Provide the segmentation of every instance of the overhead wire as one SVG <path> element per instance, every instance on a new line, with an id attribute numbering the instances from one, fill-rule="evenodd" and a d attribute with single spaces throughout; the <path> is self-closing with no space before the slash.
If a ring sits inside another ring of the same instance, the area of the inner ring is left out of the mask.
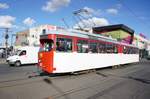
<path id="1" fill-rule="evenodd" d="M 139 17 L 132 9 L 123 2 L 123 0 L 117 0 L 127 9 L 138 22 L 144 24 L 149 30 L 150 28 L 150 24 L 149 24 L 141 19 Z"/>

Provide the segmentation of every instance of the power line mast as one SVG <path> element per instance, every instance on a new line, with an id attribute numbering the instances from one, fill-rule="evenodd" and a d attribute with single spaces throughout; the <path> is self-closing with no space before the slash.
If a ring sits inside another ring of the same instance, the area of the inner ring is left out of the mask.
<path id="1" fill-rule="evenodd" d="M 62 21 L 67 28 L 69 28 L 69 26 L 65 20 L 66 19 L 62 18 Z"/>
<path id="2" fill-rule="evenodd" d="M 89 27 L 87 26 L 87 23 L 84 22 L 83 20 L 89 21 L 89 23 L 92 23 L 94 27 L 96 25 L 95 22 L 92 20 L 92 16 L 89 16 L 93 14 L 91 13 L 87 9 L 79 9 L 79 10 L 73 12 L 74 16 L 76 16 L 76 18 L 77 18 L 76 21 L 77 21 L 77 24 L 79 28 L 82 30 L 86 30 L 82 28 L 86 28 Z M 82 23 L 83 26 L 81 26 L 81 24 L 79 24 L 79 22 Z M 78 19 L 78 20 L 77 19 Z"/>

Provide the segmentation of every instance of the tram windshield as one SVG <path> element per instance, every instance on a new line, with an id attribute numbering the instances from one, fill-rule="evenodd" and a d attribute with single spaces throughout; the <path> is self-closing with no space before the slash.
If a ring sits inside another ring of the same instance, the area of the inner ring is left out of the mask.
<path id="1" fill-rule="evenodd" d="M 53 48 L 53 41 L 51 40 L 45 40 L 43 41 L 42 42 L 42 46 L 40 48 L 40 52 L 43 51 L 48 52 L 52 50 Z"/>

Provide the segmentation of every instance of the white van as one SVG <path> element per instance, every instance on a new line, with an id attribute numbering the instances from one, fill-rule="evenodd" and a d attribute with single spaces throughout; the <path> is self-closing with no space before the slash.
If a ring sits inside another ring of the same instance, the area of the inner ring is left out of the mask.
<path id="1" fill-rule="evenodd" d="M 39 47 L 32 47 L 26 46 L 28 47 L 22 47 L 18 49 L 16 50 L 18 51 L 15 51 L 14 55 L 8 57 L 7 60 L 8 64 L 11 65 L 20 66 L 24 64 L 34 64 L 38 63 L 38 55 Z"/>

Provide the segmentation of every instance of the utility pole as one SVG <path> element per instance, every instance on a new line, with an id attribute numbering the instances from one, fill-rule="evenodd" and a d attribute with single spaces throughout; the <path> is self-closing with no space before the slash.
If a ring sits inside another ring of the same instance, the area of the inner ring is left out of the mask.
<path id="1" fill-rule="evenodd" d="M 7 59 L 8 56 L 8 41 L 9 35 L 8 34 L 9 28 L 6 28 L 5 31 L 5 42 L 6 50 L 5 53 Z"/>
<path id="2" fill-rule="evenodd" d="M 5 50 L 5 58 L 9 57 L 8 56 L 8 39 L 9 37 L 8 32 L 12 32 L 8 30 L 10 29 L 8 28 L 3 27 L 5 28 L 1 27 L 3 28 L 1 28 L 0 26 L 0 30 L 1 29 L 5 30 L 4 35 L 4 40 L 5 38 L 4 44 L 6 49 Z"/>

